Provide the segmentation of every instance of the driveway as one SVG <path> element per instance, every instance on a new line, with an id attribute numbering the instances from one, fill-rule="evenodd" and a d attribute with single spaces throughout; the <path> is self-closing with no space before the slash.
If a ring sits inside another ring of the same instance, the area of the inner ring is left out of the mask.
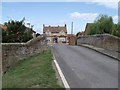
<path id="1" fill-rule="evenodd" d="M 50 46 L 52 49 L 56 59 L 67 81 L 71 89 L 72 88 L 118 88 L 118 61 L 113 59 L 109 57 L 99 53 L 95 51 L 84 47 L 78 46 L 72 46 L 61 44 L 63 45 L 55 44 Z"/>

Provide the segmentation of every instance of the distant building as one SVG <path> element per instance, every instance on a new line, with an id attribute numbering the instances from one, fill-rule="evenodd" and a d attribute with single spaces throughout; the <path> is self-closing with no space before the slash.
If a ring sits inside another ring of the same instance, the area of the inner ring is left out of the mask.
<path id="1" fill-rule="evenodd" d="M 85 35 L 84 31 L 80 32 L 79 31 L 76 35 L 76 37 L 80 37 Z"/>
<path id="2" fill-rule="evenodd" d="M 31 32 L 32 33 L 32 37 L 35 38 L 36 36 L 36 32 L 32 29 L 28 27 L 26 27 L 26 32 L 29 32 L 27 33 Z"/>
<path id="3" fill-rule="evenodd" d="M 75 45 L 76 43 L 76 35 L 72 34 L 68 34 L 67 37 L 68 41 L 67 41 L 69 45 Z"/>
<path id="4" fill-rule="evenodd" d="M 95 23 L 87 23 L 85 28 L 84 35 L 88 35 L 90 33 L 91 29 L 91 26 Z"/>
<path id="5" fill-rule="evenodd" d="M 67 41 L 67 28 L 66 24 L 63 26 L 47 26 L 43 25 L 43 34 L 46 34 L 48 42 L 49 43 L 56 43 L 54 42 L 59 43 L 66 43 Z"/>
<path id="6" fill-rule="evenodd" d="M 5 25 L 0 24 L 0 28 L 4 30 L 7 30 L 7 26 Z"/>

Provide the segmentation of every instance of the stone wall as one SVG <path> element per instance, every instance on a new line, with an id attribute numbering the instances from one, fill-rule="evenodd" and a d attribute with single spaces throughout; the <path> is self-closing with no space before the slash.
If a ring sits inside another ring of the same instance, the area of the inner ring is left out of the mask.
<path id="1" fill-rule="evenodd" d="M 119 46 L 120 44 L 120 38 L 117 37 L 112 35 L 106 34 L 102 34 L 100 35 L 94 35 L 86 36 L 82 36 L 78 38 L 77 39 L 77 45 L 84 44 L 92 45 L 98 47 L 110 50 L 119 51 L 120 52 Z"/>
<path id="2" fill-rule="evenodd" d="M 3 73 L 7 71 L 10 67 L 16 64 L 19 60 L 23 60 L 25 58 L 34 55 L 32 54 L 40 53 L 47 49 L 47 45 L 46 38 L 44 36 L 40 36 L 36 38 L 34 38 L 26 43 L 2 43 L 2 69 Z"/>

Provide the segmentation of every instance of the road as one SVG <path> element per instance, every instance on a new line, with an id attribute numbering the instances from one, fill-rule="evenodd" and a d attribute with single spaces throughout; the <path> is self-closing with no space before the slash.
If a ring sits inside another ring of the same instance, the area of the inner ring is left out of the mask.
<path id="1" fill-rule="evenodd" d="M 118 88 L 118 61 L 113 59 L 109 57 L 99 53 L 95 51 L 84 47 L 78 46 L 72 46 L 61 44 L 62 45 L 55 44 L 53 45 L 51 45 L 51 47 L 53 51 L 55 57 L 66 79 L 71 89 L 72 88 Z"/>

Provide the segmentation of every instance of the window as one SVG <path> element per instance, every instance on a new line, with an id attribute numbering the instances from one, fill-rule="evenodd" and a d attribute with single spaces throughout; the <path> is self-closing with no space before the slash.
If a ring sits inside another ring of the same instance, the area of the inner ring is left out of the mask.
<path id="1" fill-rule="evenodd" d="M 62 30 L 61 29 L 60 35 L 63 36 L 65 35 L 64 31 Z"/>
<path id="2" fill-rule="evenodd" d="M 51 35 L 51 32 L 47 31 L 46 30 L 46 35 Z"/>

